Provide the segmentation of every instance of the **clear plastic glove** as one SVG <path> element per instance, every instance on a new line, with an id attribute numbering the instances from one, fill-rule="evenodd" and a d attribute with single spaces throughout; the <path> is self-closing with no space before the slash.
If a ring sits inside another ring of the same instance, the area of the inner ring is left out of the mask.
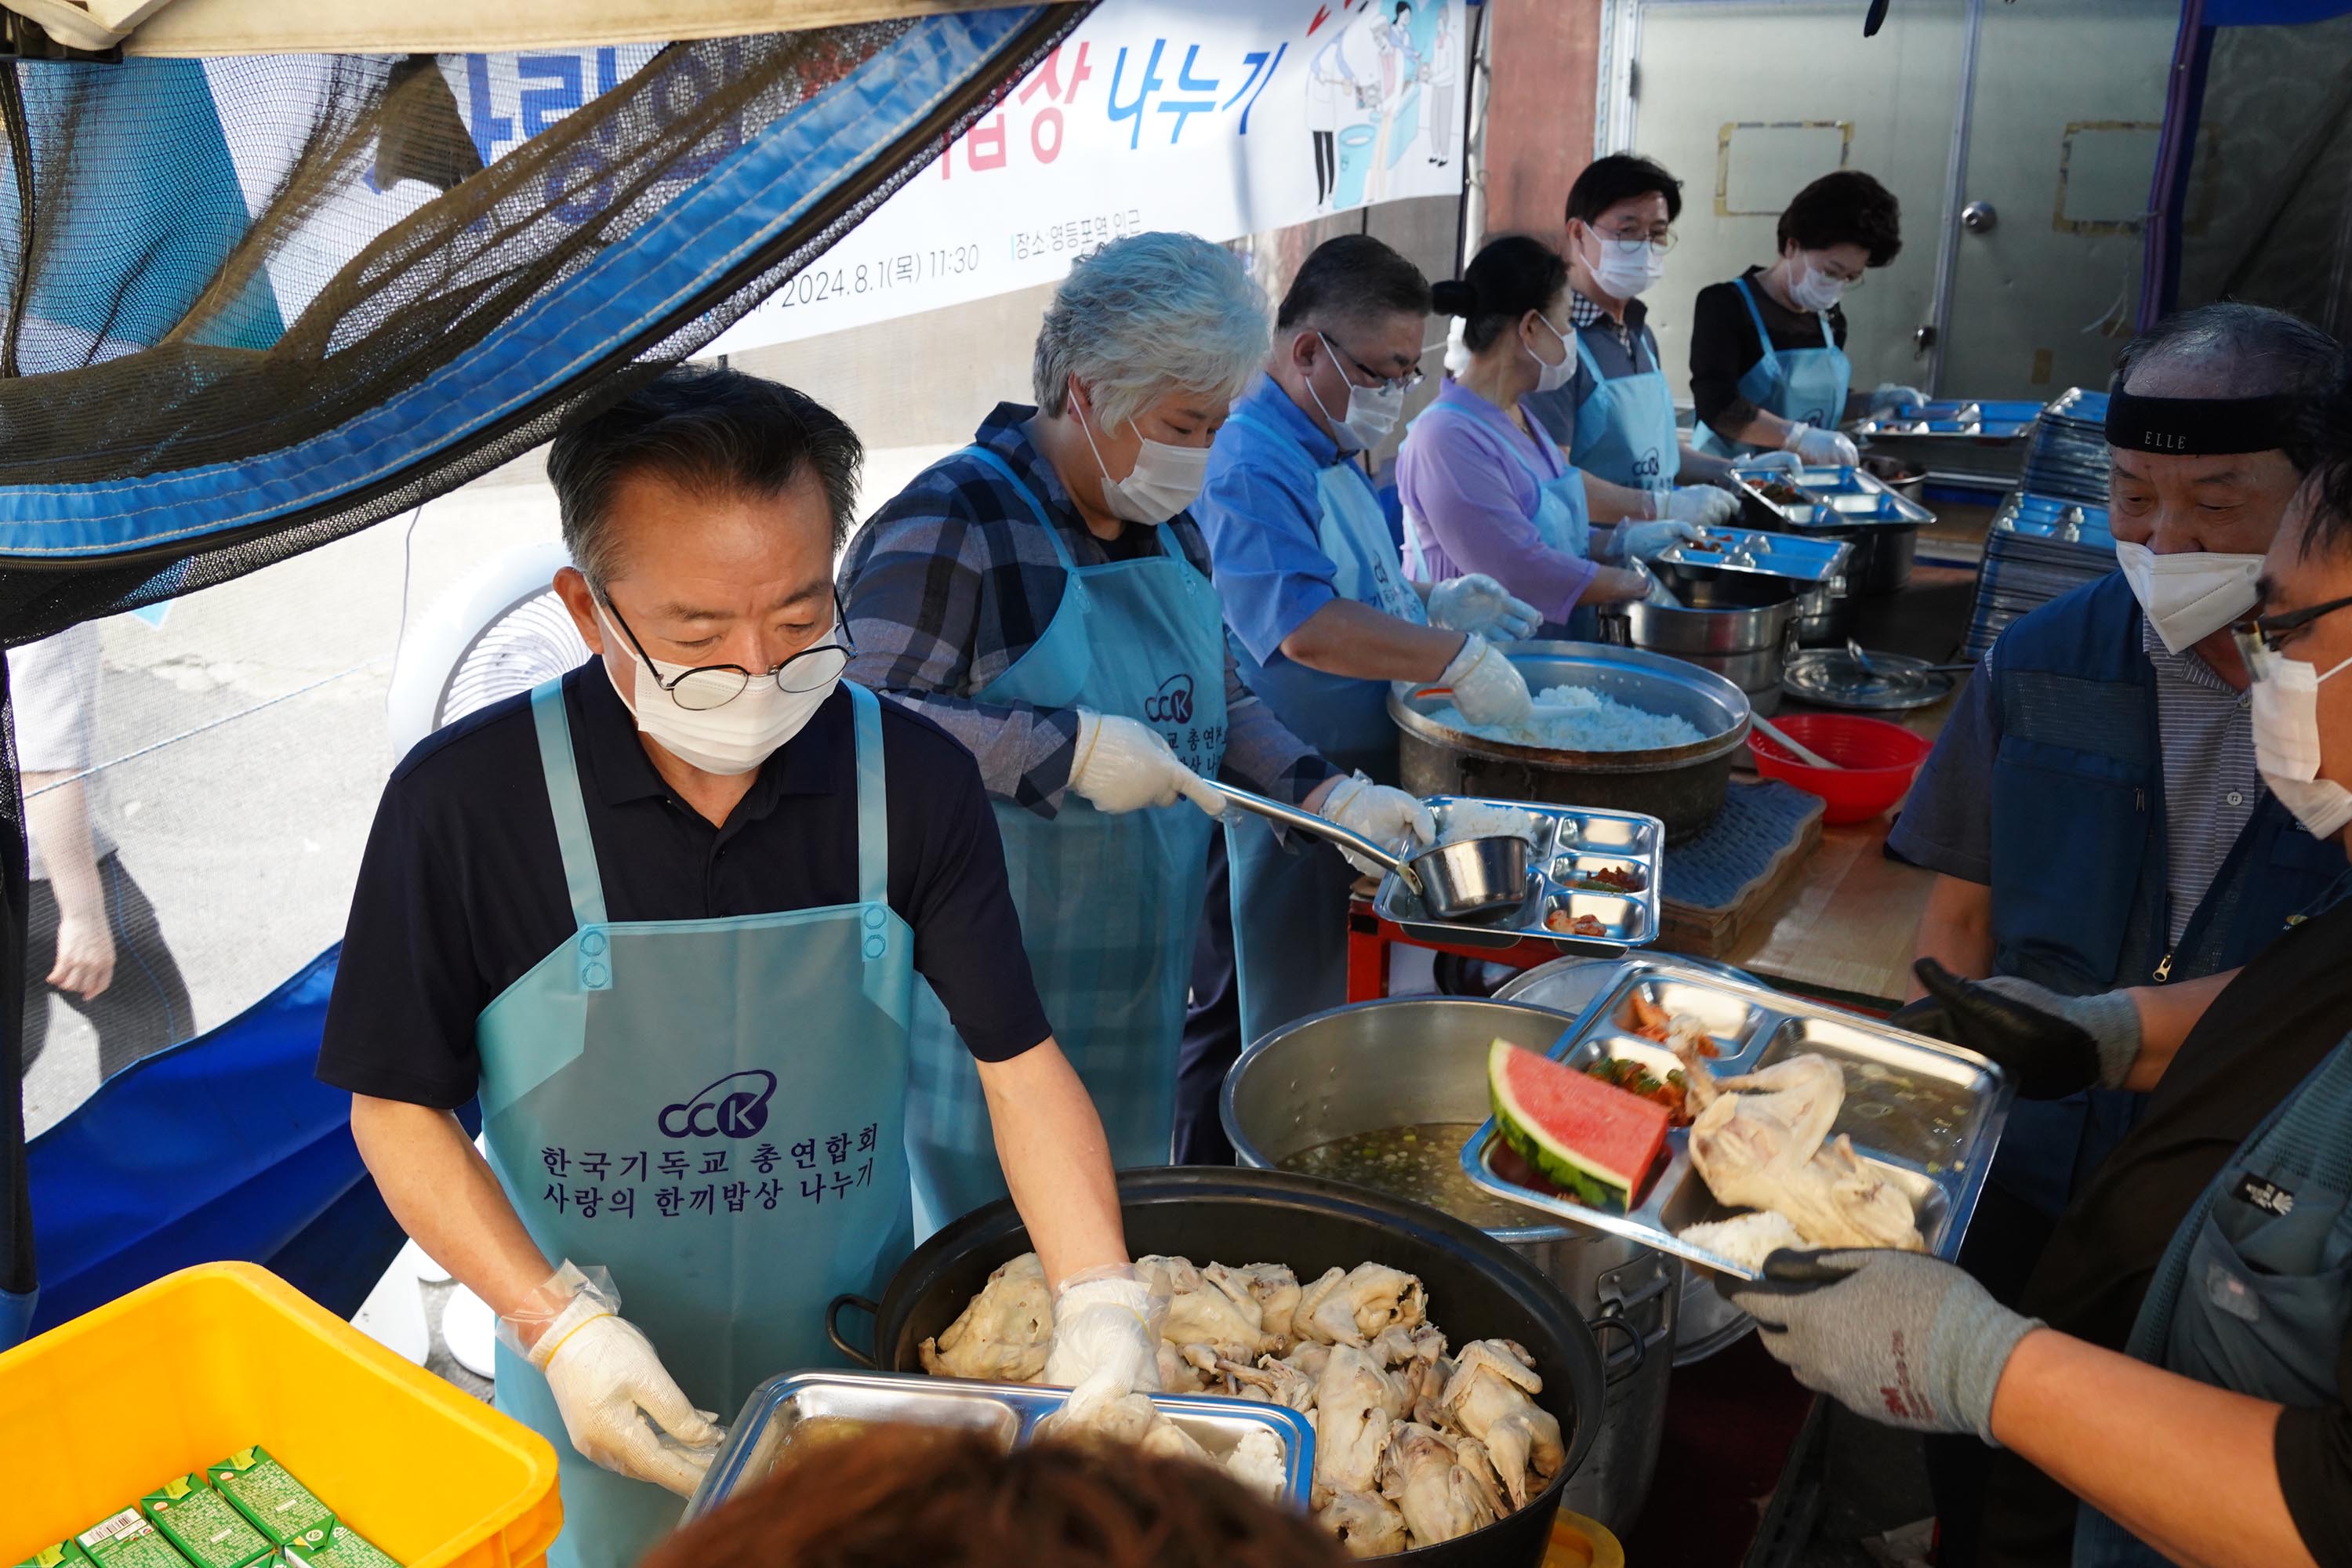
<path id="1" fill-rule="evenodd" d="M 1072 1407 L 1105 1402 L 1136 1392 L 1156 1392 L 1160 1388 L 1157 1363 L 1158 1327 L 1169 1305 L 1131 1266 L 1118 1265 L 1082 1270 L 1054 1287 L 1054 1326 L 1044 1378 L 1045 1384 L 1073 1388 Z"/>
<path id="2" fill-rule="evenodd" d="M 1738 517 L 1740 503 L 1732 492 L 1709 485 L 1678 487 L 1664 492 L 1652 492 L 1652 505 L 1662 520 L 1691 523 L 1705 527 L 1726 526 Z"/>
<path id="3" fill-rule="evenodd" d="M 1318 809 L 1321 816 L 1387 847 L 1425 845 L 1434 840 L 1437 832 L 1433 814 L 1419 799 L 1399 789 L 1377 784 L 1360 773 L 1338 782 Z M 1347 860 L 1366 876 L 1385 876 L 1387 868 L 1343 848 Z"/>
<path id="4" fill-rule="evenodd" d="M 1180 797 L 1188 799 L 1211 816 L 1222 816 L 1226 804 L 1221 792 L 1179 762 L 1160 732 L 1130 718 L 1079 709 L 1076 752 L 1068 786 L 1101 811 L 1113 814 L 1173 805 Z"/>
<path id="5" fill-rule="evenodd" d="M 1874 388 L 1869 398 L 1868 410 L 1874 416 L 1880 416 L 1924 407 L 1929 400 L 1927 395 L 1917 388 L 1892 383 L 1883 383 Z"/>
<path id="6" fill-rule="evenodd" d="M 1455 706 L 1467 720 L 1475 724 L 1512 725 L 1525 721 L 1531 710 L 1531 700 L 1523 677 L 1508 658 L 1475 633 L 1466 636 L 1462 647 L 1440 677 L 1440 683 L 1452 689 Z"/>
<path id="7" fill-rule="evenodd" d="M 1436 584 L 1429 592 L 1427 606 L 1431 623 L 1443 628 L 1475 634 L 1491 641 L 1507 642 L 1526 638 L 1540 625 L 1541 616 L 1535 607 L 1513 595 L 1491 575 L 1475 574 Z"/>
<path id="8" fill-rule="evenodd" d="M 1685 607 L 1679 599 L 1655 574 L 1647 563 L 1638 559 L 1628 563 L 1628 569 L 1636 574 L 1647 586 L 1639 602 L 1661 607 L 1680 609 Z"/>
<path id="9" fill-rule="evenodd" d="M 1783 441 L 1784 450 L 1797 457 L 1802 464 L 1820 466 L 1852 466 L 1859 461 L 1859 453 L 1853 442 L 1841 432 L 1820 428 L 1801 422 L 1790 426 Z"/>
<path id="10" fill-rule="evenodd" d="M 667 1370 L 644 1332 L 617 1315 L 618 1299 L 599 1269 L 595 1280 L 567 1261 L 499 1325 L 499 1337 L 544 1373 L 572 1443 L 582 1455 L 605 1469 L 688 1497 L 700 1481 L 725 1436 L 712 1413 L 697 1411 Z"/>
<path id="11" fill-rule="evenodd" d="M 1742 458 L 1738 462 L 1734 479 L 1773 473 L 1795 474 L 1805 465 L 1796 453 L 1785 450 L 1759 453 Z"/>
<path id="12" fill-rule="evenodd" d="M 1780 1251 L 1766 1259 L 1763 1280 L 1726 1287 L 1731 1302 L 1757 1319 L 1763 1345 L 1807 1387 L 1828 1394 L 1865 1418 L 1910 1430 L 1974 1435 L 1993 1445 L 1990 1414 L 2001 1373 L 2019 1340 L 2041 1323 L 2000 1307 L 1973 1279 L 1954 1265 L 1921 1254 L 1898 1250 L 1849 1249 L 1814 1252 Z"/>
<path id="13" fill-rule="evenodd" d="M 1703 530 L 1695 522 L 1679 521 L 1627 522 L 1616 524 L 1612 547 L 1615 554 L 1622 559 L 1645 562 L 1678 543 L 1695 542 L 1704 538 Z M 1735 500 L 1732 504 L 1736 512 L 1737 503 Z"/>

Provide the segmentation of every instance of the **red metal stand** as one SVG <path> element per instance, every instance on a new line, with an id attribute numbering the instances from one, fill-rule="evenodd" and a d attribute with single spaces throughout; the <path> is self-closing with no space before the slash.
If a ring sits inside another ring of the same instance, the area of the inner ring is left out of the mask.
<path id="1" fill-rule="evenodd" d="M 1358 892 L 1350 898 L 1347 993 L 1348 1003 L 1375 1000 L 1387 996 L 1391 948 L 1402 945 L 1503 963 L 1524 971 L 1560 956 L 1558 949 L 1546 942 L 1524 941 L 1500 947 L 1436 942 L 1408 935 L 1401 927 L 1374 914 L 1371 897 Z"/>

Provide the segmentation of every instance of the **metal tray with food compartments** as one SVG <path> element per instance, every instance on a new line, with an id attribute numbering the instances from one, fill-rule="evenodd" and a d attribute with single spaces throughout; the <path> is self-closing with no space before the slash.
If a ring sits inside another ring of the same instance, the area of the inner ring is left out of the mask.
<path id="1" fill-rule="evenodd" d="M 1851 466 L 1802 468 L 1795 470 L 1734 468 L 1731 477 L 1739 489 L 1744 510 L 1761 525 L 1802 532 L 1808 530 L 1847 530 L 1873 525 L 1915 527 L 1934 522 L 1934 513 L 1885 486 L 1864 469 Z"/>
<path id="2" fill-rule="evenodd" d="M 1881 438 L 1891 437 L 1994 441 L 2021 439 L 2042 414 L 2042 405 L 2022 400 L 1936 400 L 1921 405 L 1904 406 L 1858 421 L 1848 426 L 1853 435 Z"/>
<path id="3" fill-rule="evenodd" d="M 1582 1069 L 1604 1058 L 1634 1059 L 1658 1075 L 1679 1067 L 1664 1045 L 1636 1031 L 1636 1002 L 1666 1015 L 1690 1015 L 1703 1021 L 1721 1055 L 1709 1067 L 1718 1079 L 1750 1072 L 1804 1051 L 1826 1056 L 1843 1068 L 1846 1092 L 1830 1136 L 1848 1135 L 1861 1159 L 1909 1197 L 1928 1252 L 1956 1258 L 2004 1126 L 2013 1090 L 1995 1065 L 1972 1052 L 1894 1028 L 1885 1023 L 1748 984 L 1638 959 L 1627 963 L 1556 1041 L 1513 1041 Z M 1692 1163 L 1687 1128 L 1670 1130 L 1664 1152 L 1624 1215 L 1589 1206 L 1543 1181 L 1504 1144 L 1490 1117 L 1464 1146 L 1462 1166 L 1474 1184 L 1495 1195 L 1586 1226 L 1618 1234 L 1732 1277 L 1756 1278 L 1753 1270 L 1679 1238 L 1694 1224 L 1730 1217 L 1736 1212 L 1716 1199 Z"/>
<path id="4" fill-rule="evenodd" d="M 690 1521 L 767 1478 L 785 1460 L 829 1441 L 848 1440 L 878 1426 L 912 1425 L 970 1431 L 1006 1452 L 1033 1441 L 1070 1396 L 1064 1388 L 929 1377 L 921 1373 L 797 1372 L 771 1378 L 753 1390 L 684 1514 Z M 1153 1405 L 1221 1463 L 1253 1429 L 1271 1429 L 1283 1448 L 1284 1498 L 1299 1510 L 1307 1509 L 1314 1468 L 1314 1432 L 1308 1418 L 1280 1405 L 1222 1396 L 1151 1394 Z"/>
<path id="5" fill-rule="evenodd" d="M 1418 940 L 1460 946 L 1503 948 L 1531 941 L 1568 953 L 1615 955 L 1652 943 L 1659 930 L 1659 887 L 1665 828 L 1660 819 L 1646 815 L 1503 800 L 1437 796 L 1427 799 L 1442 841 L 1467 811 L 1509 811 L 1526 816 L 1532 847 L 1528 892 L 1518 906 L 1478 921 L 1439 921 L 1426 914 L 1417 895 L 1394 873 L 1385 878 L 1374 901 L 1374 912 Z"/>
<path id="6" fill-rule="evenodd" d="M 1683 567 L 1779 577 L 1811 585 L 1839 582 L 1854 549 L 1849 541 L 1834 538 L 1815 538 L 1756 530 L 1706 530 L 1699 540 L 1678 542 L 1655 555 L 1652 561 Z"/>

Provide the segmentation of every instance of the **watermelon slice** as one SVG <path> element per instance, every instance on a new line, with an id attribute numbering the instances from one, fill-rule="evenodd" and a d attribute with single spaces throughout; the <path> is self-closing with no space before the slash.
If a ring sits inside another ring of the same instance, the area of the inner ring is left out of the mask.
<path id="1" fill-rule="evenodd" d="M 1496 1124 L 1507 1144 L 1547 1178 L 1591 1206 L 1617 1215 L 1629 1211 L 1665 1142 L 1672 1115 L 1665 1106 L 1595 1079 L 1546 1057 L 1497 1038 L 1490 1046 L 1489 1087 Z"/>

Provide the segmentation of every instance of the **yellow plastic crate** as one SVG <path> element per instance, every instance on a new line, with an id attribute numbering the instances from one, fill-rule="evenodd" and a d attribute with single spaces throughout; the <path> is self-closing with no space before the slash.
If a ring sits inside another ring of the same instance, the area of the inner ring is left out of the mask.
<path id="1" fill-rule="evenodd" d="M 562 1521 L 555 1453 L 542 1437 L 371 1341 L 262 1268 L 230 1262 L 181 1270 L 0 1354 L 0 1451 L 7 1457 L 7 1505 L 0 1510 L 0 1563 L 16 1563 L 127 1506 L 164 1479 L 200 1469 L 237 1448 L 261 1443 L 347 1523 L 409 1568 L 538 1568 Z"/>

